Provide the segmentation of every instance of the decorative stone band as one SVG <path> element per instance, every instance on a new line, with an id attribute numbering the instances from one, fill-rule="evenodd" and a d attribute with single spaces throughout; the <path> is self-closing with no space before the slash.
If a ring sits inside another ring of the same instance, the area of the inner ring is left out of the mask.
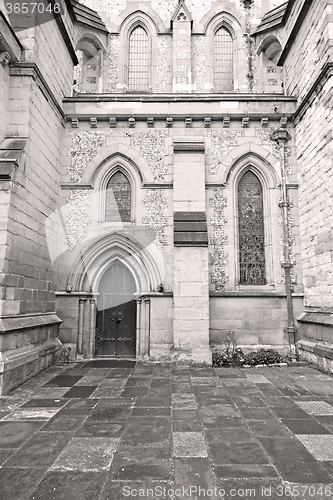
<path id="1" fill-rule="evenodd" d="M 214 251 L 211 255 L 211 265 L 215 267 L 215 271 L 211 274 L 211 281 L 215 286 L 215 291 L 221 291 L 225 289 L 225 284 L 228 280 L 228 276 L 225 271 L 225 267 L 227 263 L 228 257 L 225 251 L 225 246 L 227 242 L 227 238 L 224 233 L 224 227 L 227 223 L 227 219 L 224 215 L 224 209 L 227 205 L 227 201 L 223 194 L 223 189 L 217 189 L 214 194 L 213 198 L 209 200 L 210 205 L 214 210 L 214 214 L 209 223 L 214 227 L 214 234 L 211 238 L 210 244 L 214 246 Z"/>
<path id="2" fill-rule="evenodd" d="M 174 212 L 174 245 L 179 247 L 182 246 L 192 246 L 208 247 L 208 239 L 206 217 L 205 212 Z"/>

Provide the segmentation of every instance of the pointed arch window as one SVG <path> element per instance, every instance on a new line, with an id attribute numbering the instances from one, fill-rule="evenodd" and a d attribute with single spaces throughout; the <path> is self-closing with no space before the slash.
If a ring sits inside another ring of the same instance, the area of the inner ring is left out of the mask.
<path id="1" fill-rule="evenodd" d="M 223 26 L 216 31 L 214 38 L 214 79 L 215 91 L 219 92 L 232 91 L 234 90 L 234 79 L 233 74 L 234 70 L 233 53 L 233 41 L 231 33 Z"/>
<path id="2" fill-rule="evenodd" d="M 126 176 L 120 171 L 118 171 L 113 174 L 108 183 L 106 189 L 106 197 L 105 220 L 109 222 L 131 222 L 131 188 L 130 183 Z"/>
<path id="3" fill-rule="evenodd" d="M 148 35 L 144 28 L 139 25 L 131 32 L 129 39 L 129 51 L 128 74 L 128 87 L 130 91 L 148 91 L 149 69 L 149 40 Z"/>
<path id="4" fill-rule="evenodd" d="M 239 246 L 240 285 L 266 285 L 265 252 L 264 221 L 263 202 L 263 191 L 261 183 L 256 174 L 249 170 L 243 174 L 238 185 L 238 212 Z"/>

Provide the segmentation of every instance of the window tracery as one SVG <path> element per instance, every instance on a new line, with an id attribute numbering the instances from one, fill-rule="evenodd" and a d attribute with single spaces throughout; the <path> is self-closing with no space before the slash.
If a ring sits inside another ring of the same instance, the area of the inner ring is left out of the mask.
<path id="1" fill-rule="evenodd" d="M 148 35 L 144 28 L 140 25 L 135 27 L 131 33 L 129 39 L 129 50 L 128 73 L 128 87 L 130 91 L 148 91 L 149 81 L 148 75 L 149 71 L 149 42 Z"/>
<path id="2" fill-rule="evenodd" d="M 123 222 L 131 222 L 131 188 L 128 178 L 120 171 L 118 171 L 113 174 L 108 183 L 106 189 L 106 195 L 105 218 L 106 222 L 113 222 L 121 220 Z"/>
<path id="3" fill-rule="evenodd" d="M 263 203 L 263 192 L 261 183 L 258 178 L 252 171 L 248 170 L 243 175 L 238 185 L 238 218 L 239 240 L 239 259 L 240 277 L 239 281 L 241 285 L 266 285 L 265 252 L 264 218 Z"/>
<path id="4" fill-rule="evenodd" d="M 232 36 L 228 29 L 223 26 L 216 31 L 214 38 L 214 79 L 215 91 L 219 92 L 232 91 L 234 90 L 234 80 L 233 73 L 234 69 L 233 54 L 233 43 Z"/>

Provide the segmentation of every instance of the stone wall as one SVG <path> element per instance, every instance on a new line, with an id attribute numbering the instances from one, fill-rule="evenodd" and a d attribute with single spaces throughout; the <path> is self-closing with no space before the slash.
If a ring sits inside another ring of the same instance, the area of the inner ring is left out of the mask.
<path id="1" fill-rule="evenodd" d="M 0 92 L 2 97 L 0 101 L 0 113 L 3 118 L 0 123 L 0 144 L 4 140 L 8 123 L 8 112 L 9 90 L 9 69 L 8 65 L 4 66 L 0 64 Z"/>
<path id="2" fill-rule="evenodd" d="M 58 336 L 60 320 L 55 313 L 55 291 L 57 287 L 57 277 L 53 269 L 46 238 L 45 225 L 47 217 L 59 207 L 61 146 L 65 114 L 62 110 L 62 96 L 70 93 L 73 64 L 68 47 L 55 20 L 34 28 L 16 33 L 23 47 L 22 61 L 13 61 L 10 67 L 10 79 L 8 83 L 8 125 L 5 132 L 7 138 L 1 147 L 9 158 L 13 158 L 8 181 L 1 181 L 4 196 L 2 208 L 7 231 L 2 242 L 4 251 L 0 263 L 0 270 L 3 285 L 1 307 L 1 361 L 0 365 L 1 383 L 6 391 L 19 384 L 53 363 L 61 345 Z"/>
<path id="3" fill-rule="evenodd" d="M 214 344 L 223 344 L 225 340 L 226 332 L 232 331 L 237 345 L 248 346 L 266 345 L 277 346 L 286 346 L 288 343 L 288 336 L 285 331 L 287 324 L 287 312 L 286 297 L 282 295 L 261 296 L 254 292 L 248 296 L 235 294 L 227 294 L 223 297 L 210 297 L 210 342 Z M 295 322 L 302 310 L 302 296 L 293 296 L 294 318 Z"/>
<path id="4" fill-rule="evenodd" d="M 332 208 L 331 200 L 333 196 L 332 133 L 333 122 L 332 105 L 332 76 L 326 64 L 332 60 L 332 6 L 330 1 L 316 0 L 307 14 L 285 63 L 286 88 L 288 93 L 297 96 L 299 105 L 295 120 L 295 136 L 297 152 L 300 214 L 300 233 L 302 245 L 302 257 L 305 297 L 305 306 L 322 310 L 333 310 L 333 251 Z M 295 2 L 294 11 L 299 11 L 302 2 Z M 314 87 L 315 82 L 322 72 L 321 81 Z M 295 17 L 291 16 L 289 24 L 295 23 Z"/>
<path id="5" fill-rule="evenodd" d="M 8 235 L 6 261 L 4 269 L 7 276 L 6 288 L 7 314 L 22 314 L 55 311 L 54 293 L 57 281 L 52 269 L 45 233 L 45 222 L 50 213 L 58 207 L 60 188 L 61 141 L 63 130 L 63 115 L 61 109 L 61 95 L 70 91 L 70 76 L 72 72 L 72 62 L 55 22 L 49 22 L 32 30 L 34 36 L 29 43 L 23 32 L 18 34 L 23 37 L 22 43 L 30 47 L 25 56 L 36 64 L 35 68 L 29 71 L 18 63 L 12 71 L 9 100 L 10 116 L 10 124 L 7 130 L 7 137 L 29 137 L 25 149 L 25 157 L 17 169 L 15 181 L 10 197 L 11 209 L 8 222 Z M 34 78 L 36 71 L 40 72 L 46 83 Z"/>

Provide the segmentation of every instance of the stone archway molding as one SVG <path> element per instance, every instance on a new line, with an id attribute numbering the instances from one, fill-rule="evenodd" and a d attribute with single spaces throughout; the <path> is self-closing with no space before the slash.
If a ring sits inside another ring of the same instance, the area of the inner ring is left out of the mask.
<path id="1" fill-rule="evenodd" d="M 146 227 L 138 226 L 131 228 L 112 232 L 93 242 L 81 252 L 77 254 L 77 259 L 68 276 L 68 281 L 72 286 L 73 290 L 80 292 L 86 292 L 94 293 L 100 277 L 109 264 L 116 256 L 126 264 L 131 270 L 136 281 L 138 293 L 152 291 L 163 281 L 164 273 L 164 261 L 163 256 L 160 250 L 153 242 L 147 233 Z"/>

